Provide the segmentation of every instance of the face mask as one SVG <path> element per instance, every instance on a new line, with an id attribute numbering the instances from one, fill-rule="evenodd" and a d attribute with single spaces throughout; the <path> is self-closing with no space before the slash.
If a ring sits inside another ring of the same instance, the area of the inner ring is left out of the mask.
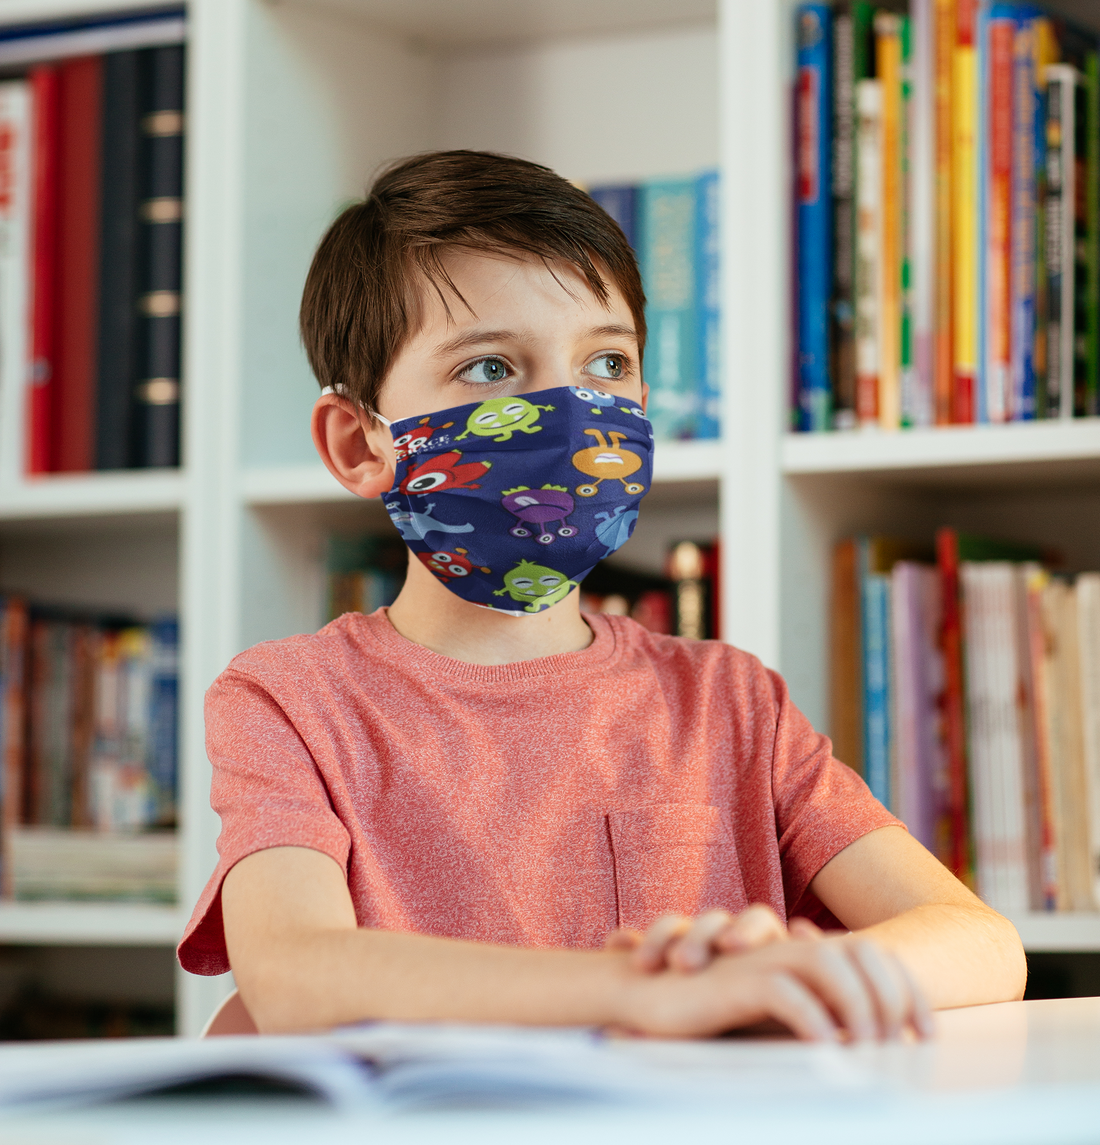
<path id="1" fill-rule="evenodd" d="M 534 615 L 566 597 L 598 562 L 615 551 L 632 535 L 641 498 L 650 488 L 653 444 L 651 425 L 637 402 L 587 388 L 565 387 L 519 396 L 498 397 L 429 415 L 389 423 L 398 460 L 393 487 L 382 501 L 406 544 L 442 584 L 466 601 L 516 615 Z"/>

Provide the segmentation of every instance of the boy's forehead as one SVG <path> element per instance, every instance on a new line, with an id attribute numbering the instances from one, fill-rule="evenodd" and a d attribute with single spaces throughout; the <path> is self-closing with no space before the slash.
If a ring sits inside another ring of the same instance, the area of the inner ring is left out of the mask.
<path id="1" fill-rule="evenodd" d="M 486 324 L 499 325 L 498 318 L 527 325 L 573 318 L 581 322 L 588 316 L 614 314 L 623 324 L 633 328 L 629 307 L 609 275 L 604 275 L 609 297 L 606 305 L 598 299 L 578 268 L 567 262 L 549 262 L 523 252 L 487 252 L 451 247 L 439 259 L 449 281 L 432 282 L 425 275 L 420 275 L 416 339 L 451 338 L 460 330 Z"/>

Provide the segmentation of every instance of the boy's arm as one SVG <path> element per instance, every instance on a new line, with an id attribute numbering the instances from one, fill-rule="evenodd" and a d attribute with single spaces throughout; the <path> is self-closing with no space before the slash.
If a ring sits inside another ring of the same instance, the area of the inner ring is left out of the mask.
<path id="1" fill-rule="evenodd" d="M 844 925 L 895 953 L 907 967 L 933 1009 L 1021 999 L 1026 981 L 1026 962 L 1019 936 L 1010 922 L 978 899 L 905 830 L 892 825 L 870 832 L 845 848 L 823 867 L 811 883 L 811 890 Z"/>
<path id="2" fill-rule="evenodd" d="M 222 886 L 222 909 L 229 959 L 245 1004 L 262 1032 L 287 1032 L 326 1028 L 366 1019 L 443 1020 L 542 1025 L 609 1026 L 668 1036 L 705 1036 L 775 1018 L 803 1038 L 833 1040 L 843 1031 L 858 1039 L 888 1035 L 913 1018 L 912 1005 L 875 992 L 875 960 L 884 957 L 872 944 L 789 942 L 715 959 L 706 969 L 690 975 L 671 970 L 648 974 L 632 968 L 629 952 L 521 948 L 358 928 L 343 870 L 329 855 L 303 848 L 279 847 L 254 853 L 233 866 Z"/>

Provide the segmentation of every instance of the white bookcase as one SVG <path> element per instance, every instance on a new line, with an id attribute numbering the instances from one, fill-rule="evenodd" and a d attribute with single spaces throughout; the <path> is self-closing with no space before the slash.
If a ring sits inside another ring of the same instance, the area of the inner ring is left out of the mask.
<path id="1" fill-rule="evenodd" d="M 433 147 L 489 148 L 525 155 L 582 182 L 629 180 L 721 164 L 724 174 L 726 429 L 724 441 L 659 447 L 655 486 L 624 559 L 657 568 L 670 539 L 722 535 L 726 636 L 787 673 L 799 703 L 824 726 L 826 562 L 831 541 L 850 528 L 981 519 L 1054 540 L 1100 567 L 1100 546 L 1076 516 L 1100 508 L 1100 426 L 1028 427 L 999 431 L 786 440 L 782 431 L 788 372 L 787 153 L 790 7 L 781 0 L 378 0 L 190 0 L 186 262 L 184 468 L 179 472 L 88 475 L 0 483 L 0 589 L 24 589 L 38 598 L 149 611 L 178 606 L 183 626 L 180 909 L 20 904 L 0 905 L 0 943 L 171 945 L 214 865 L 217 820 L 208 807 L 209 767 L 203 748 L 202 698 L 207 686 L 235 653 L 257 641 L 315 629 L 323 621 L 323 540 L 334 529 L 385 527 L 380 505 L 359 502 L 334 483 L 312 455 L 307 418 L 317 391 L 298 342 L 295 314 L 313 246 L 340 206 L 360 193 L 386 160 Z M 1021 919 L 1025 939 L 1033 949 L 1100 949 L 1100 918 Z M 0 23 L 147 6 L 148 0 L 0 0 Z M 180 1032 L 196 1033 L 230 983 L 178 975 Z M 19 416 L 9 400 L 0 416 Z"/>

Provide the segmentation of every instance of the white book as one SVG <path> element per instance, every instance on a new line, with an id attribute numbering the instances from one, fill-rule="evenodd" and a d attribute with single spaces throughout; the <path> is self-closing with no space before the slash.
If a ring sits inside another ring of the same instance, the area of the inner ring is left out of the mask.
<path id="1" fill-rule="evenodd" d="M 1082 704 L 1085 781 L 1087 795 L 1089 859 L 1095 905 L 1100 909 L 1100 572 L 1079 575 L 1076 584 Z"/>
<path id="2" fill-rule="evenodd" d="M 978 885 L 981 897 L 996 910 L 1017 915 L 1029 909 L 1022 735 L 1017 700 L 1021 683 L 1016 631 L 1015 566 L 1006 562 L 965 563 L 961 567 L 964 593 L 968 705 Z"/>
<path id="3" fill-rule="evenodd" d="M 28 327 L 30 238 L 31 222 L 31 104 L 28 84 L 23 80 L 0 81 L 0 489 L 11 489 L 22 478 L 25 434 L 25 388 Z"/>

